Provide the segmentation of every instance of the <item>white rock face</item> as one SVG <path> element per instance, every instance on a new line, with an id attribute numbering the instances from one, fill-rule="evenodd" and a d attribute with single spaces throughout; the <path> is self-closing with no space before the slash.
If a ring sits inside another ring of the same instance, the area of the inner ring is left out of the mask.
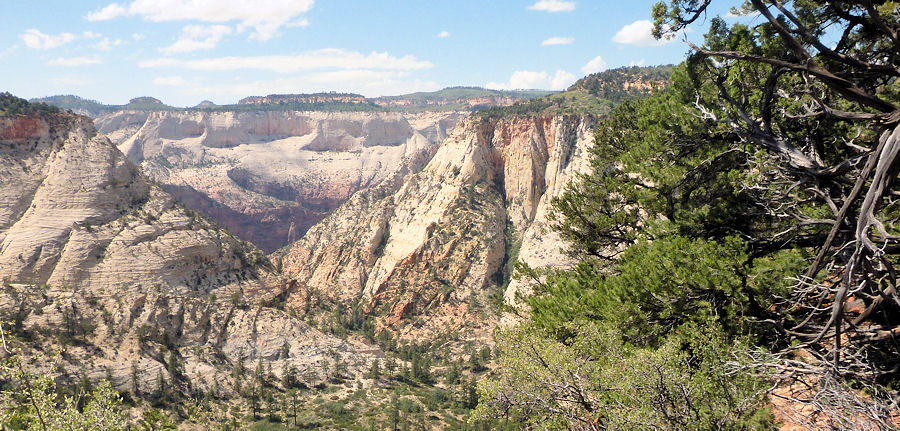
<path id="1" fill-rule="evenodd" d="M 575 120 L 568 120 L 557 118 L 550 124 L 554 130 L 553 136 L 558 137 L 550 147 L 547 162 L 543 167 L 543 190 L 537 201 L 530 200 L 528 204 L 533 205 L 534 213 L 521 235 L 521 243 L 517 257 L 518 261 L 535 268 L 567 268 L 576 262 L 565 252 L 567 245 L 551 227 L 549 215 L 552 210 L 552 200 L 562 195 L 568 185 L 576 179 L 579 173 L 587 173 L 589 169 L 589 149 L 594 143 L 594 130 L 597 122 L 592 118 L 583 118 Z M 507 304 L 516 305 L 516 294 L 526 295 L 530 293 L 529 281 L 513 277 L 504 293 L 504 299 Z"/>
<path id="2" fill-rule="evenodd" d="M 150 180 L 104 137 L 98 136 L 88 118 L 65 115 L 43 117 L 0 118 L 0 277 L 0 317 L 13 322 L 13 337 L 30 337 L 29 346 L 49 352 L 65 349 L 62 371 L 72 376 L 112 377 L 116 387 L 130 389 L 133 363 L 142 385 L 156 381 L 158 370 L 166 370 L 172 354 L 186 369 L 172 384 L 208 389 L 216 382 L 225 392 L 233 385 L 230 369 L 243 360 L 248 366 L 264 359 L 279 373 L 288 364 L 313 377 L 325 374 L 324 364 L 340 357 L 355 371 L 363 368 L 367 357 L 356 353 L 361 347 L 325 335 L 280 310 L 264 306 L 292 289 L 273 274 L 260 251 L 186 209 Z M 49 360 L 32 364 L 40 371 L 51 372 Z"/>
<path id="3" fill-rule="evenodd" d="M 236 112 L 166 111 L 150 112 L 122 111 L 96 119 L 100 133 L 106 134 L 134 162 L 140 164 L 147 173 L 191 208 L 206 214 L 244 239 L 252 241 L 267 251 L 272 251 L 300 238 L 305 231 L 357 191 L 377 184 L 401 167 L 404 160 L 424 148 L 439 143 L 464 114 L 458 113 L 325 112 L 247 111 Z"/>

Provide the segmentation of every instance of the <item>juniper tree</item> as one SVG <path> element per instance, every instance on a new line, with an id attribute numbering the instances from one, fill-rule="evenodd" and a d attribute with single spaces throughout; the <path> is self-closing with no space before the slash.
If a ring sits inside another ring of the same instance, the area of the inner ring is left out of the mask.
<path id="1" fill-rule="evenodd" d="M 765 20 L 753 28 L 713 18 L 703 46 L 692 45 L 691 65 L 698 78 L 709 82 L 709 92 L 698 92 L 697 107 L 708 121 L 724 126 L 736 136 L 736 145 L 756 153 L 753 161 L 761 168 L 759 180 L 743 185 L 758 196 L 762 209 L 783 221 L 784 229 L 765 242 L 771 248 L 782 248 L 792 242 L 815 248 L 815 254 L 792 291 L 793 306 L 775 321 L 784 332 L 803 341 L 822 361 L 829 361 L 834 371 L 866 379 L 881 379 L 898 373 L 900 319 L 896 269 L 900 236 L 896 225 L 900 212 L 896 179 L 900 164 L 900 116 L 897 81 L 900 76 L 900 51 L 897 43 L 900 32 L 900 12 L 893 1 L 852 1 L 792 2 L 749 0 L 737 12 L 758 13 Z M 678 0 L 654 6 L 655 30 L 658 35 L 677 30 L 700 18 L 711 1 Z M 847 315 L 848 302 L 861 301 L 863 311 Z M 836 41 L 825 40 L 834 33 Z"/>

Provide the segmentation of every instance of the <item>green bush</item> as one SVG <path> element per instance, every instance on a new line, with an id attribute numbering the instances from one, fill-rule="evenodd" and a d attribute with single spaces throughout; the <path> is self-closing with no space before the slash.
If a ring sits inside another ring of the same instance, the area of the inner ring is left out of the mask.
<path id="1" fill-rule="evenodd" d="M 524 428 L 545 429 L 599 429 L 622 430 L 645 429 L 678 430 L 738 429 L 774 429 L 770 412 L 765 407 L 765 380 L 736 371 L 733 362 L 741 358 L 733 353 L 748 348 L 742 344 L 725 342 L 728 338 L 712 329 L 713 325 L 688 325 L 665 337 L 656 348 L 636 347 L 627 342 L 615 326 L 586 322 L 571 325 L 572 337 L 568 342 L 560 342 L 520 328 L 502 332 L 497 336 L 501 352 L 498 367 L 504 371 L 500 376 L 482 381 L 479 385 L 479 404 L 470 423 L 520 423 Z"/>

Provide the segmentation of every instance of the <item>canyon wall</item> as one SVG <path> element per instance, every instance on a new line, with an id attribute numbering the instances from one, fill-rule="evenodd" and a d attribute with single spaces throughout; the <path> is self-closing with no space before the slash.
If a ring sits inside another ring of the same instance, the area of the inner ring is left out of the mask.
<path id="1" fill-rule="evenodd" d="M 120 111 L 95 119 L 99 132 L 106 135 L 135 163 L 140 164 L 146 173 L 191 208 L 208 215 L 216 222 L 270 252 L 299 239 L 309 227 L 318 222 L 357 191 L 378 184 L 402 166 L 411 155 L 441 141 L 464 114 L 458 113 L 325 112 L 249 111 Z"/>

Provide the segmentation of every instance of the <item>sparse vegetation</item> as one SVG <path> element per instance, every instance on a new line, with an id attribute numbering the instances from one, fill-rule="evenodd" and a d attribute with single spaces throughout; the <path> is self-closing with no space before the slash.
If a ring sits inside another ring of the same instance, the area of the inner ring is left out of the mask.
<path id="1" fill-rule="evenodd" d="M 635 66 L 610 70 L 590 75 L 578 81 L 565 91 L 517 103 L 504 107 L 494 107 L 478 111 L 477 115 L 484 121 L 512 116 L 595 115 L 608 115 L 616 105 L 629 98 L 645 97 L 665 88 L 674 66 L 661 66 L 639 67 Z"/>
<path id="2" fill-rule="evenodd" d="M 105 113 L 109 113 L 113 112 L 119 108 L 118 106 L 106 105 L 100 103 L 94 100 L 86 99 L 73 95 L 60 95 L 50 97 L 31 99 L 30 102 L 35 103 L 41 103 L 57 107 L 64 110 L 73 111 L 77 113 L 84 113 L 91 116 L 97 116 Z"/>
<path id="3" fill-rule="evenodd" d="M 7 92 L 4 92 L 0 94 L 0 116 L 15 116 L 19 115 L 26 116 L 44 116 L 50 114 L 54 114 L 62 112 L 60 108 L 43 103 L 31 103 L 24 99 L 19 98 Z"/>

